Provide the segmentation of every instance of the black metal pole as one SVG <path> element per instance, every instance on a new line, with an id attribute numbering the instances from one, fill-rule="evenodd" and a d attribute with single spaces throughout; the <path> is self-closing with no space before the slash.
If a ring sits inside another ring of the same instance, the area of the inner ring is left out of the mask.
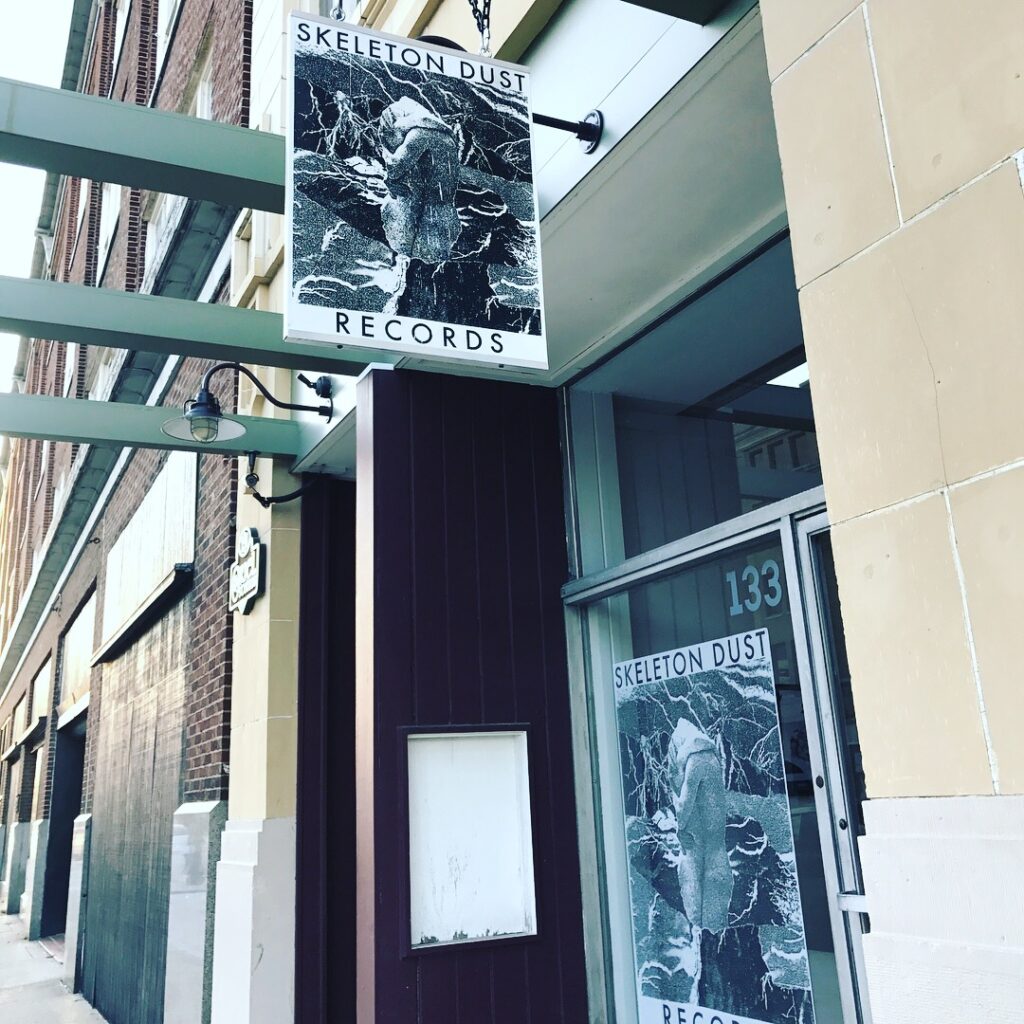
<path id="1" fill-rule="evenodd" d="M 534 123 L 544 126 L 570 132 L 577 133 L 581 125 L 581 122 L 575 122 L 542 114 L 534 112 L 532 116 Z"/>
<path id="2" fill-rule="evenodd" d="M 534 112 L 532 116 L 533 122 L 539 125 L 573 133 L 581 143 L 585 153 L 592 153 L 600 143 L 603 133 L 603 116 L 599 110 L 593 110 L 587 114 L 583 121 L 574 122 Z"/>
<path id="3" fill-rule="evenodd" d="M 591 110 L 582 121 L 571 121 L 536 113 L 532 115 L 533 122 L 539 125 L 573 133 L 580 142 L 585 153 L 592 153 L 598 146 L 602 138 L 604 121 L 600 110 Z M 445 37 L 429 35 L 417 36 L 417 41 L 453 49 L 462 52 L 468 52 L 461 45 Z"/>

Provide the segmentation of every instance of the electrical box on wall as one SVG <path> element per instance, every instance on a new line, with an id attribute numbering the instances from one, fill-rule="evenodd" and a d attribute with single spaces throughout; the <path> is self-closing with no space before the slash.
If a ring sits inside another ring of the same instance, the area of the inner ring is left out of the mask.
<path id="1" fill-rule="evenodd" d="M 625 0 L 629 3 L 701 25 L 707 24 L 717 16 L 727 5 L 727 0 Z"/>

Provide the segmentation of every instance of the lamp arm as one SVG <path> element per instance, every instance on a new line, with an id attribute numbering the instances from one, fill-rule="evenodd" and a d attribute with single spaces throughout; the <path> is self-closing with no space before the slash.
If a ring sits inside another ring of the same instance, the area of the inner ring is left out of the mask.
<path id="1" fill-rule="evenodd" d="M 305 484 L 299 488 L 289 493 L 277 496 L 263 496 L 253 488 L 250 495 L 264 508 L 269 508 L 274 505 L 292 501 L 302 496 L 307 493 L 317 485 L 318 481 L 312 481 Z"/>
<path id="2" fill-rule="evenodd" d="M 321 481 L 315 477 L 309 479 L 297 489 L 286 494 L 273 496 L 263 496 L 257 489 L 259 482 L 259 476 L 256 472 L 256 458 L 258 454 L 255 450 L 247 453 L 248 469 L 245 479 L 247 486 L 247 491 L 263 508 L 267 509 L 277 504 L 286 503 L 301 497 L 312 489 Z"/>
<path id="3" fill-rule="evenodd" d="M 209 391 L 211 378 L 217 372 L 228 369 L 234 370 L 249 379 L 266 400 L 278 408 L 296 411 L 306 411 L 315 412 L 330 419 L 333 412 L 333 403 L 319 406 L 315 406 L 283 402 L 275 398 L 255 374 L 242 364 L 235 362 L 222 362 L 215 365 L 205 372 L 201 382 L 200 389 Z"/>

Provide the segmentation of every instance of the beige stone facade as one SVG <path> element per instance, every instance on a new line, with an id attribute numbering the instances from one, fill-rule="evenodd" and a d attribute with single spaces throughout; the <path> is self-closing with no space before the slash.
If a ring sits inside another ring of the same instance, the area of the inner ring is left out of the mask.
<path id="1" fill-rule="evenodd" d="M 873 930 L 865 941 L 874 1023 L 973 1019 L 972 1005 L 990 1019 L 1013 1020 L 1024 992 L 1024 943 L 1018 925 L 1003 929 L 979 911 L 971 927 L 950 900 L 939 865 L 953 862 L 970 875 L 958 881 L 980 906 L 1002 904 L 1024 862 L 1021 745 L 1024 712 L 1017 666 L 1015 581 L 1024 565 L 1024 413 L 1021 405 L 1024 248 L 1024 17 L 1011 0 L 972 6 L 948 0 L 868 0 L 864 3 L 763 0 L 762 11 L 806 345 L 868 792 L 868 835 L 861 843 Z"/>
<path id="2" fill-rule="evenodd" d="M 1005 569 L 1021 558 L 1012 533 L 995 525 L 1024 467 L 1024 420 L 1018 398 L 1024 377 L 1019 348 L 1024 299 L 1019 284 L 1024 262 L 1024 192 L 1017 153 L 1024 145 L 1024 103 L 1015 101 L 1024 67 L 1024 28 L 1012 3 L 994 3 L 986 20 L 959 4 L 874 0 L 861 4 L 804 5 L 766 0 L 763 6 L 773 94 L 828 502 L 832 520 L 871 796 L 1021 793 L 1014 742 L 992 723 L 1015 721 L 998 646 L 1005 617 L 980 577 L 1000 546 Z"/>

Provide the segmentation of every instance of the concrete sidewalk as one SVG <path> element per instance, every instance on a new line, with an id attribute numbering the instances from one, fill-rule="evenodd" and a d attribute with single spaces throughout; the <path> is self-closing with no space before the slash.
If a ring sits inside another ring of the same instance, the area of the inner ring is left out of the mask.
<path id="1" fill-rule="evenodd" d="M 0 915 L 0 1021 L 12 1024 L 105 1024 L 104 1018 L 79 996 L 69 994 L 59 981 L 63 967 L 38 943 L 24 940 L 24 928 L 17 916 Z"/>

